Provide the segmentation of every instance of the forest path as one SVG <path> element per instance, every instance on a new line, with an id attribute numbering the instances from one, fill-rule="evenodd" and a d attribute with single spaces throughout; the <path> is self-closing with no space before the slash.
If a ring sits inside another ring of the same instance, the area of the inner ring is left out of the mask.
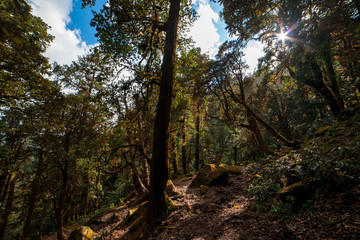
<path id="1" fill-rule="evenodd" d="M 262 214 L 256 210 L 253 196 L 248 191 L 248 186 L 247 167 L 243 167 L 243 174 L 230 174 L 230 184 L 223 186 L 211 186 L 205 194 L 201 194 L 199 188 L 193 189 L 187 189 L 187 186 L 191 183 L 192 179 L 187 178 L 174 180 L 173 182 L 180 192 L 180 196 L 174 199 L 174 203 L 183 207 L 171 213 L 167 220 L 163 224 L 154 234 L 151 239 L 173 239 L 180 240 L 184 239 L 199 240 L 210 240 L 215 239 L 219 240 L 232 239 L 274 239 L 275 235 L 279 236 L 276 227 L 277 223 L 270 221 L 266 215 Z"/>
<path id="2" fill-rule="evenodd" d="M 233 239 L 278 239 L 279 234 L 277 222 L 271 221 L 267 215 L 256 210 L 254 197 L 248 191 L 248 182 L 247 167 L 242 167 L 242 174 L 230 174 L 230 183 L 225 186 L 211 186 L 205 194 L 200 194 L 200 188 L 189 189 L 187 188 L 195 176 L 175 179 L 173 182 L 180 194 L 179 196 L 172 198 L 175 205 L 180 207 L 176 210 L 171 212 L 169 216 L 155 232 L 150 238 L 154 240 L 210 240 L 215 239 L 220 240 Z M 103 216 L 101 221 L 90 225 L 93 230 L 97 232 L 96 237 L 100 238 L 103 232 L 103 239 L 139 239 L 142 237 L 135 234 L 129 233 L 129 226 L 118 226 L 126 216 L 129 210 L 135 207 L 134 205 L 123 208 L 116 213 L 112 212 Z"/>

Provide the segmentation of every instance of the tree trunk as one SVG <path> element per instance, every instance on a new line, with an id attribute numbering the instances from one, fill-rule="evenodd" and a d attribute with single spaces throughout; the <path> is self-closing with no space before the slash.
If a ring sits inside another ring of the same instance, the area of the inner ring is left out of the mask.
<path id="1" fill-rule="evenodd" d="M 96 205 L 96 210 L 100 208 L 101 206 L 101 200 L 100 191 L 101 175 L 101 170 L 99 167 L 98 172 L 96 179 L 96 198 L 97 196 Z"/>
<path id="2" fill-rule="evenodd" d="M 54 203 L 55 215 L 57 223 L 57 239 L 59 240 L 63 240 L 65 239 L 63 231 L 63 221 L 65 209 L 65 204 L 67 191 L 68 179 L 67 167 L 64 169 L 62 169 L 62 183 L 60 191 L 60 195 L 58 201 L 56 201 L 56 193 L 54 193 Z"/>
<path id="3" fill-rule="evenodd" d="M 258 143 L 259 149 L 265 153 L 265 154 L 270 155 L 274 153 L 272 149 L 270 149 L 263 137 L 256 121 L 251 112 L 247 111 L 247 119 L 249 124 L 249 128 L 254 134 Z"/>
<path id="4" fill-rule="evenodd" d="M 236 100 L 246 108 L 246 116 L 248 123 L 249 128 L 254 134 L 256 138 L 258 143 L 259 149 L 265 153 L 265 154 L 270 155 L 274 153 L 273 151 L 268 145 L 264 139 L 256 121 L 257 120 L 253 113 L 246 103 L 245 98 L 244 82 L 242 73 L 241 74 L 237 76 L 237 77 L 239 84 L 240 91 L 241 101 L 238 101 L 238 98 L 233 94 L 231 94 L 233 99 L 233 100 L 237 101 Z"/>
<path id="5" fill-rule="evenodd" d="M 3 193 L 7 191 L 6 186 L 8 178 L 8 171 L 6 168 L 0 175 L 0 203 L 3 202 L 3 197 L 1 196 L 5 195 Z"/>
<path id="6" fill-rule="evenodd" d="M 199 107 L 197 115 L 198 114 L 196 118 L 196 130 L 195 147 L 195 163 L 196 171 L 199 171 L 200 169 L 200 124 Z"/>
<path id="7" fill-rule="evenodd" d="M 331 111 L 335 116 L 339 115 L 342 109 L 338 102 L 331 91 L 330 90 L 325 84 L 323 81 L 323 76 L 322 71 L 318 64 L 314 58 L 313 56 L 307 55 L 307 59 L 310 65 L 312 71 L 314 75 L 314 79 L 309 79 L 304 76 L 300 77 L 288 66 L 288 70 L 291 77 L 295 79 L 296 81 L 301 82 L 309 86 L 318 91 L 327 102 L 328 106 L 330 107 Z"/>
<path id="8" fill-rule="evenodd" d="M 298 147 L 299 142 L 295 141 L 289 141 L 272 127 L 268 124 L 260 117 L 252 111 L 252 110 L 247 104 L 243 102 L 238 102 L 241 104 L 246 108 L 249 114 L 251 114 L 254 119 L 258 122 L 276 138 L 285 144 L 286 146 L 291 147 Z"/>
<path id="9" fill-rule="evenodd" d="M 182 163 L 183 173 L 186 174 L 188 173 L 187 168 L 186 150 L 186 136 L 185 127 L 184 129 L 183 136 L 182 151 Z"/>
<path id="10" fill-rule="evenodd" d="M 325 62 L 325 66 L 326 66 L 329 85 L 333 93 L 334 97 L 337 102 L 338 105 L 341 110 L 344 110 L 344 101 L 341 95 L 338 83 L 337 84 L 337 79 L 333 64 L 333 59 L 332 59 L 330 46 L 331 42 L 331 37 L 330 32 L 328 30 L 320 32 L 320 35 L 323 41 L 322 40 L 323 46 L 322 44 L 323 49 L 324 50 L 322 50 Z"/>
<path id="11" fill-rule="evenodd" d="M 11 179 L 9 183 L 9 189 L 7 195 L 7 197 L 5 203 L 5 207 L 4 212 L 1 219 L 0 228 L 0 240 L 5 240 L 5 236 L 6 230 L 11 212 L 14 198 L 15 186 L 16 177 L 11 177 Z"/>
<path id="12" fill-rule="evenodd" d="M 34 179 L 31 185 L 31 191 L 30 196 L 28 202 L 28 209 L 22 232 L 21 239 L 22 240 L 24 240 L 28 238 L 31 233 L 31 223 L 37 200 L 39 192 L 39 183 L 42 172 L 43 174 L 44 155 L 44 151 L 41 150 L 40 153 L 39 158 L 39 162 L 38 162 L 36 171 Z"/>
<path id="13" fill-rule="evenodd" d="M 165 191 L 168 178 L 168 136 L 170 117 L 171 101 L 174 75 L 176 52 L 177 31 L 179 19 L 180 5 L 181 0 L 171 0 L 170 5 L 169 16 L 166 25 L 166 35 L 163 60 L 161 70 L 160 89 L 154 128 L 153 154 L 152 155 L 150 167 L 150 184 L 149 203 L 147 211 L 147 223 L 153 228 L 159 224 L 161 220 L 165 218 L 168 215 L 167 202 Z"/>
<path id="14" fill-rule="evenodd" d="M 8 175 L 4 176 L 4 185 L 2 191 L 2 193 L 0 199 L 0 203 L 4 203 L 6 199 L 7 195 L 9 191 L 9 187 L 11 182 L 12 176 L 11 174 L 6 174 Z"/>
<path id="15" fill-rule="evenodd" d="M 148 195 L 148 190 L 142 181 L 134 160 L 135 160 L 134 158 L 133 161 L 131 163 L 131 168 L 132 168 L 134 184 L 138 193 L 138 198 L 141 199 L 146 198 Z"/>
<path id="16" fill-rule="evenodd" d="M 141 158 L 142 176 L 142 180 L 144 185 L 146 189 L 150 189 L 149 188 L 150 181 L 148 164 L 146 159 L 144 156 Z M 140 131 L 140 136 L 141 146 L 144 153 L 146 156 L 146 151 L 144 139 L 143 134 L 143 130 L 141 122 L 142 120 L 142 113 L 140 113 L 140 118 L 138 122 L 138 124 Z"/>
<path id="17" fill-rule="evenodd" d="M 177 152 L 177 142 L 179 141 L 176 141 L 175 134 L 172 135 L 171 144 L 171 149 L 172 153 L 171 155 L 173 170 L 173 175 L 176 176 L 179 172 L 179 167 L 177 157 L 178 159 Z"/>
<path id="18" fill-rule="evenodd" d="M 237 153 L 238 149 L 235 145 L 233 148 L 234 152 L 234 165 L 237 165 Z"/>

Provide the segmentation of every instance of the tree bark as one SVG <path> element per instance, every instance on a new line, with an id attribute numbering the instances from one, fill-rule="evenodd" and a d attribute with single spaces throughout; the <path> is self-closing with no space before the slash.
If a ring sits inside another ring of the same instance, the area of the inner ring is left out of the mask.
<path id="1" fill-rule="evenodd" d="M 247 110 L 247 119 L 249 124 L 249 128 L 254 134 L 258 143 L 259 149 L 265 153 L 265 154 L 270 155 L 274 153 L 272 149 L 270 149 L 268 145 L 264 139 L 256 121 L 252 114 L 252 113 Z"/>
<path id="2" fill-rule="evenodd" d="M 68 177 L 67 166 L 62 170 L 62 183 L 60 191 L 60 195 L 58 201 L 56 201 L 56 197 L 55 194 L 57 193 L 54 193 L 54 203 L 55 215 L 57 223 L 57 239 L 60 240 L 64 240 L 65 238 L 63 231 L 63 221 L 65 209 L 65 204 L 67 191 L 67 187 L 69 179 Z"/>
<path id="3" fill-rule="evenodd" d="M 327 26 L 324 26 L 320 32 L 320 36 L 323 44 L 322 45 L 322 51 L 324 59 L 327 72 L 328 79 L 329 85 L 337 102 L 338 105 L 341 110 L 344 110 L 344 101 L 341 95 L 333 63 L 332 55 L 330 47 L 331 43 L 331 35 L 329 30 Z"/>
<path id="4" fill-rule="evenodd" d="M 175 176 L 179 173 L 179 169 L 177 152 L 177 142 L 175 136 L 175 134 L 172 134 L 171 145 L 172 157 L 171 155 L 172 160 L 173 170 L 173 175 Z"/>
<path id="5" fill-rule="evenodd" d="M 235 145 L 233 148 L 234 152 L 234 165 L 237 165 L 237 153 L 238 149 Z"/>
<path id="6" fill-rule="evenodd" d="M 304 76 L 300 77 L 288 66 L 288 70 L 291 77 L 295 79 L 295 80 L 303 83 L 313 88 L 319 92 L 324 98 L 327 102 L 327 103 L 330 108 L 333 115 L 338 116 L 342 110 L 342 108 L 339 103 L 336 99 L 333 94 L 323 81 L 323 76 L 322 71 L 318 64 L 314 58 L 315 57 L 311 56 L 307 55 L 307 58 L 310 65 L 312 71 L 314 75 L 314 79 L 309 79 Z"/>
<path id="7" fill-rule="evenodd" d="M 135 160 L 134 158 L 131 164 L 131 168 L 132 168 L 134 184 L 137 190 L 138 194 L 138 198 L 141 199 L 146 198 L 148 195 L 148 190 L 142 181 L 134 160 Z"/>
<path id="8" fill-rule="evenodd" d="M 149 225 L 153 228 L 159 224 L 161 220 L 165 218 L 168 215 L 167 202 L 165 191 L 168 178 L 168 140 L 172 91 L 174 75 L 176 52 L 177 31 L 178 27 L 180 8 L 180 0 L 171 0 L 170 5 L 169 16 L 166 25 L 166 34 L 164 52 L 163 61 L 161 69 L 160 89 L 154 128 L 153 154 L 152 155 L 150 167 L 150 183 L 149 202 L 146 219 Z"/>
<path id="9" fill-rule="evenodd" d="M 232 90 L 231 91 L 231 95 L 234 101 L 236 101 L 241 104 L 246 108 L 246 116 L 248 123 L 248 129 L 250 129 L 254 134 L 256 138 L 258 143 L 259 149 L 265 153 L 265 154 L 270 155 L 274 153 L 273 151 L 268 145 L 264 139 L 256 121 L 258 119 L 254 116 L 254 112 L 250 109 L 246 103 L 245 98 L 244 82 L 242 73 L 241 74 L 237 76 L 237 77 L 239 85 L 241 101 L 236 97 Z"/>
<path id="10" fill-rule="evenodd" d="M 39 184 L 41 175 L 43 171 L 44 157 L 44 151 L 41 150 L 39 156 L 39 162 L 38 162 L 36 171 L 34 179 L 31 185 L 31 191 L 30 196 L 28 202 L 28 209 L 22 232 L 21 239 L 22 240 L 24 240 L 28 238 L 31 233 L 31 223 L 36 204 L 36 201 L 38 197 L 39 191 Z"/>
<path id="11" fill-rule="evenodd" d="M 198 107 L 198 112 L 196 118 L 196 128 L 195 145 L 195 163 L 196 171 L 199 171 L 200 169 L 200 122 L 199 109 Z"/>
<path id="12" fill-rule="evenodd" d="M 187 168 L 186 150 L 186 131 L 184 126 L 184 130 L 182 138 L 183 138 L 182 149 L 182 163 L 183 173 L 186 174 L 188 173 Z"/>
<path id="13" fill-rule="evenodd" d="M 6 230 L 11 212 L 14 198 L 15 186 L 16 176 L 12 176 L 10 181 L 9 184 L 9 189 L 5 203 L 5 207 L 4 212 L 1 218 L 0 229 L 0 240 L 5 240 L 5 236 Z"/>
<path id="14" fill-rule="evenodd" d="M 150 176 L 149 171 L 147 160 L 145 156 L 146 154 L 145 142 L 144 140 L 142 124 L 141 122 L 143 121 L 142 117 L 142 113 L 141 111 L 139 118 L 138 124 L 140 131 L 140 137 L 141 145 L 144 156 L 143 155 L 141 159 L 142 175 L 142 180 L 144 185 L 146 189 L 149 189 L 150 180 Z"/>

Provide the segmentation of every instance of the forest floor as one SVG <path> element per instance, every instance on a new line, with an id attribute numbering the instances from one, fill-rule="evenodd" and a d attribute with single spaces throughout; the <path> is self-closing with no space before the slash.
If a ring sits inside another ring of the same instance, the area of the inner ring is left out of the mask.
<path id="1" fill-rule="evenodd" d="M 167 240 L 171 239 L 182 240 L 203 240 L 268 239 L 359 239 L 360 233 L 360 203 L 355 201 L 355 195 L 360 194 L 360 185 L 350 191 L 334 195 L 315 202 L 313 206 L 306 211 L 302 210 L 288 216 L 284 216 L 279 219 L 270 212 L 264 212 L 257 210 L 255 197 L 248 192 L 249 177 L 247 173 L 249 166 L 243 166 L 243 174 L 230 174 L 230 184 L 223 186 L 211 186 L 205 194 L 200 194 L 200 189 L 186 189 L 194 177 L 183 177 L 172 181 L 181 194 L 173 199 L 174 204 L 181 207 L 171 212 L 169 216 L 149 239 Z M 138 232 L 129 232 L 130 226 L 121 224 L 130 210 L 138 206 L 129 204 L 109 211 L 87 225 L 97 233 L 93 236 L 97 239 L 143 239 L 144 237 Z"/>

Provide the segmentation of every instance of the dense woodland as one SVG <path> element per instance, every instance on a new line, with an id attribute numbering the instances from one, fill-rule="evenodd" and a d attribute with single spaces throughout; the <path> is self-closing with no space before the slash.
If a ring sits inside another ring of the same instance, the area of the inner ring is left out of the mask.
<path id="1" fill-rule="evenodd" d="M 38 239 L 55 233 L 59 240 L 67 239 L 64 229 L 101 211 L 121 205 L 132 195 L 138 200 L 147 200 L 147 208 L 142 217 L 143 224 L 150 233 L 169 215 L 169 200 L 164 191 L 168 180 L 197 172 L 206 164 L 246 165 L 252 163 L 262 164 L 253 169 L 253 176 L 250 191 L 258 199 L 259 210 L 270 211 L 272 195 L 284 185 L 270 182 L 280 180 L 287 163 L 281 168 L 273 163 L 286 153 L 303 150 L 307 161 L 296 175 L 308 179 L 317 192 L 328 193 L 335 185 L 344 191 L 359 185 L 360 167 L 360 121 L 360 2 L 356 0 L 217 0 L 224 7 L 221 14 L 229 32 L 236 40 L 224 42 L 214 60 L 193 46 L 192 40 L 186 38 L 186 32 L 197 16 L 189 0 L 112 0 L 99 12 L 95 12 L 91 25 L 96 28 L 100 45 L 69 65 L 52 64 L 42 55 L 53 38 L 48 33 L 49 27 L 38 17 L 33 16 L 27 0 L 1 0 L 0 5 L 0 197 L 0 239 Z M 249 41 L 262 41 L 265 45 L 265 55 L 259 61 L 257 71 L 248 73 L 243 51 Z M 327 147 L 322 144 L 311 150 L 312 139 L 322 134 L 335 140 L 334 127 L 352 135 L 352 141 L 344 142 L 338 141 Z M 325 146 L 332 161 L 321 158 L 321 154 L 315 151 Z M 83 7 L 92 7 L 96 0 L 83 0 Z M 353 199 L 360 201 L 359 192 Z"/>

